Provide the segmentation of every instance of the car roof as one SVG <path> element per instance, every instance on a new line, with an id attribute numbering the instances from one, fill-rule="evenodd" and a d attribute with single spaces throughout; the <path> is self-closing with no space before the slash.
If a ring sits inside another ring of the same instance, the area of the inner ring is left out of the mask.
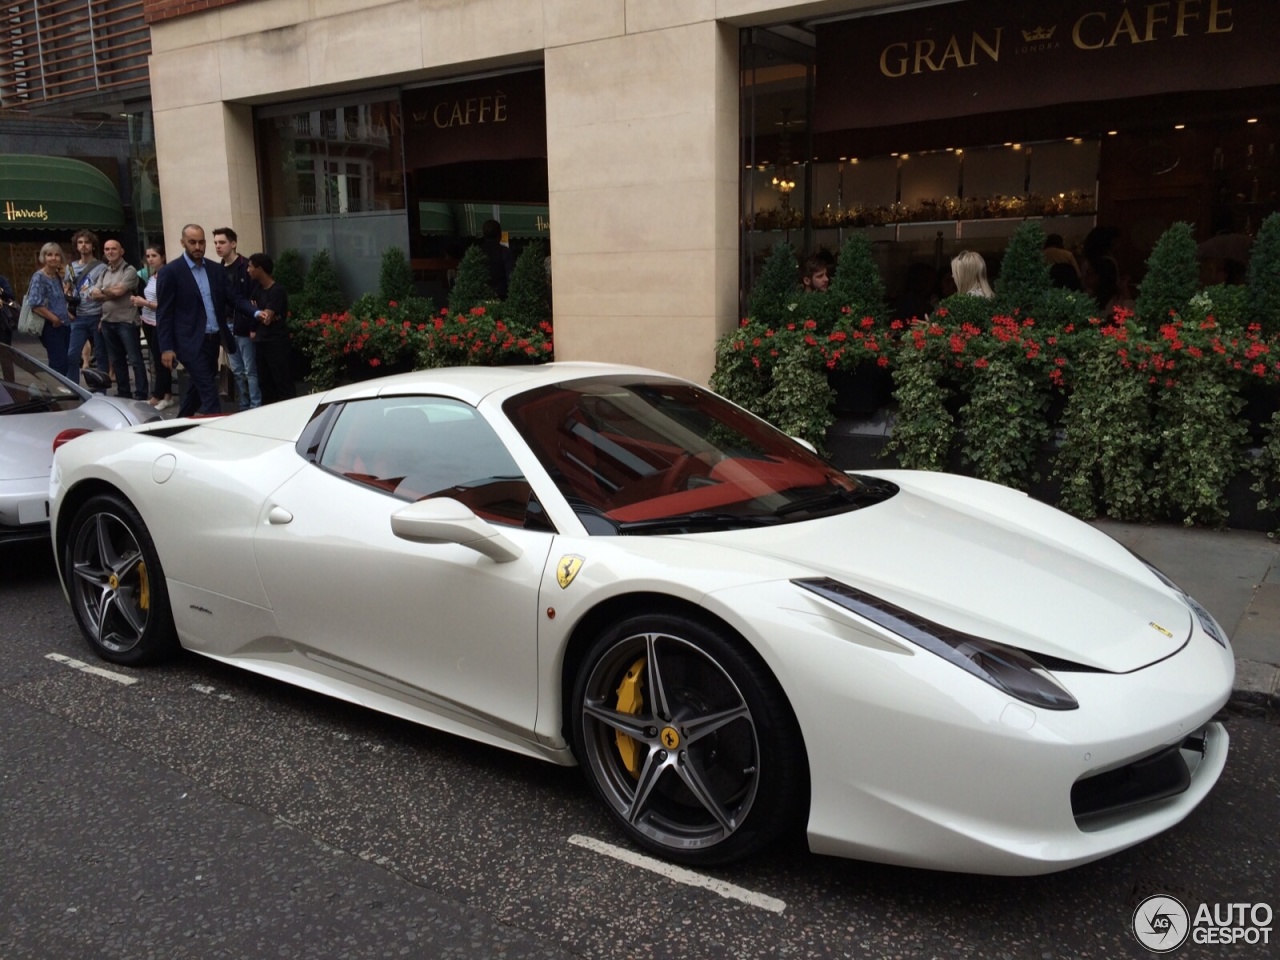
<path id="1" fill-rule="evenodd" d="M 485 397 L 495 393 L 513 393 L 554 383 L 600 376 L 635 375 L 647 378 L 673 379 L 672 375 L 641 367 L 605 363 L 572 361 L 533 365 L 452 367 L 422 370 L 335 388 L 324 395 L 324 403 L 376 396 L 392 396 L 404 394 L 443 393 L 476 405 Z"/>

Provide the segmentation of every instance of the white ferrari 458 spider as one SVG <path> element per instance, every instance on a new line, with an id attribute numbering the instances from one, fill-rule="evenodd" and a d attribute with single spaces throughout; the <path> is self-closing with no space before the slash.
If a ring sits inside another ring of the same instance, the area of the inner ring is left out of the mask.
<path id="1" fill-rule="evenodd" d="M 844 472 L 704 387 L 649 371 L 590 363 L 425 371 L 357 384 L 220 419 L 174 421 L 79 437 L 57 451 L 51 481 L 53 537 L 66 595 L 88 643 L 104 660 L 138 666 L 183 649 L 445 731 L 562 764 L 578 763 L 622 831 L 637 844 L 671 860 L 706 865 L 749 855 L 793 825 L 804 825 L 812 851 L 914 866 L 996 874 L 1038 874 L 1090 862 L 1178 824 L 1208 793 L 1224 768 L 1229 738 L 1214 718 L 1230 694 L 1235 664 L 1225 634 L 1205 610 L 1159 572 L 1095 529 L 1017 492 L 969 478 L 903 471 Z"/>

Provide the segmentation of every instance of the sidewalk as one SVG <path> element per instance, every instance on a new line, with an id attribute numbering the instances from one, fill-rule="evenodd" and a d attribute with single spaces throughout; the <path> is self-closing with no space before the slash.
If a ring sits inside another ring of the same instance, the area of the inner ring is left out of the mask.
<path id="1" fill-rule="evenodd" d="M 1232 708 L 1248 714 L 1280 714 L 1280 543 L 1257 531 L 1220 531 L 1171 525 L 1140 525 L 1100 519 L 1092 524 L 1152 563 L 1209 610 L 1230 637 L 1236 660 L 1235 688 L 1231 700 Z"/>

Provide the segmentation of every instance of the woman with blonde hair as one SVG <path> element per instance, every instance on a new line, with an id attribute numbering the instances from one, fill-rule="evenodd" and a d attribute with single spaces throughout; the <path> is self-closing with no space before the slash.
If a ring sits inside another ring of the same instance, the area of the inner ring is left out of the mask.
<path id="1" fill-rule="evenodd" d="M 68 373 L 71 319 L 62 280 L 64 254 L 60 245 L 49 241 L 41 247 L 37 257 L 39 268 L 32 276 L 27 295 L 32 311 L 46 320 L 39 338 L 47 352 L 48 366 L 66 377 Z"/>
<path id="2" fill-rule="evenodd" d="M 994 293 L 987 279 L 985 262 L 981 255 L 973 251 L 962 251 L 952 260 L 951 267 L 958 294 L 969 294 L 989 299 L 994 298 Z"/>

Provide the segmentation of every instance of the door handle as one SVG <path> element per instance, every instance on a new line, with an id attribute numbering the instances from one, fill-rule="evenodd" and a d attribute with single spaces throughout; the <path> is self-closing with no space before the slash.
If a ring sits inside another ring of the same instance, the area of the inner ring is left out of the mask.
<path id="1" fill-rule="evenodd" d="M 293 520 L 293 515 L 282 507 L 278 506 L 274 506 L 270 510 L 267 518 L 269 523 L 273 525 L 280 525 L 289 523 Z"/>

